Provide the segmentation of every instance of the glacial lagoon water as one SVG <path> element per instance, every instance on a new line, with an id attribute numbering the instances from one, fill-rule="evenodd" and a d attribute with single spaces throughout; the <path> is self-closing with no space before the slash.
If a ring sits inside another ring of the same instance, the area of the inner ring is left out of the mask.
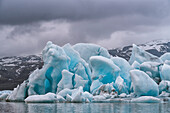
<path id="1" fill-rule="evenodd" d="M 52 104 L 38 103 L 33 103 L 29 104 L 21 103 L 3 102 L 0 102 L 0 113 L 170 113 L 170 103 L 56 103 Z"/>

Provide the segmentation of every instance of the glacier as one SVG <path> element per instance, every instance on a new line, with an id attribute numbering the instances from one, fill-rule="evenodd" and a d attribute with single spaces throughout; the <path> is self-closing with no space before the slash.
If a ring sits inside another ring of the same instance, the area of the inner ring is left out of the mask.
<path id="1" fill-rule="evenodd" d="M 133 45 L 132 54 L 129 61 L 127 61 L 120 57 L 112 57 L 105 48 L 98 45 L 86 43 L 79 43 L 74 45 L 66 44 L 61 47 L 52 43 L 50 40 L 46 45 L 42 52 L 42 56 L 44 64 L 42 68 L 36 70 L 30 74 L 29 78 L 19 85 L 10 93 L 0 92 L 0 100 L 12 102 L 21 101 L 28 103 L 44 103 L 67 102 L 121 102 L 161 102 L 167 100 L 161 98 L 169 98 L 170 92 L 170 76 L 169 72 L 170 68 L 170 53 L 165 54 L 159 58 L 147 52 L 134 44 Z"/>

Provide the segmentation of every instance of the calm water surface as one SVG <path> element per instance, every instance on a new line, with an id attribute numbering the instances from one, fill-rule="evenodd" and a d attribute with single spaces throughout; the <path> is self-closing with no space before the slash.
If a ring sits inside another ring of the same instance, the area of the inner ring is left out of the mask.
<path id="1" fill-rule="evenodd" d="M 64 103 L 46 104 L 42 104 L 36 103 L 32 104 L 18 103 L 0 102 L 0 113 L 170 113 L 170 103 L 154 103 L 148 104 L 150 103 Z"/>

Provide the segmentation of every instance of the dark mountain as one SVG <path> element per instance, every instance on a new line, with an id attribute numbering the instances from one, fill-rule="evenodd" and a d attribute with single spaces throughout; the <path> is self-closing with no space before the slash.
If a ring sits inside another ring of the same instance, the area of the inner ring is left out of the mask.
<path id="1" fill-rule="evenodd" d="M 158 40 L 150 42 L 149 43 L 137 45 L 140 47 L 150 53 L 154 55 L 159 57 L 165 53 L 168 52 L 170 52 L 170 41 L 164 40 Z M 113 56 L 117 56 L 122 57 L 126 59 L 128 61 L 131 55 L 132 50 L 132 46 L 126 46 L 122 48 L 117 48 L 109 50 L 108 50 L 111 55 Z"/>
<path id="2" fill-rule="evenodd" d="M 18 84 L 20 84 L 25 80 L 27 79 L 30 74 L 31 73 L 36 69 L 42 67 L 43 63 L 41 56 L 42 55 L 31 55 L 27 56 L 23 56 L 21 57 L 17 56 L 0 58 L 0 90 L 4 90 L 11 89 L 15 88 Z M 170 41 L 166 41 L 163 40 L 159 41 L 154 41 L 144 44 L 137 45 L 139 46 L 145 50 L 157 56 L 161 56 L 163 54 L 167 52 L 170 52 Z M 108 50 L 111 55 L 113 56 L 117 56 L 125 58 L 127 60 L 129 60 L 131 54 L 132 48 L 132 46 L 126 46 L 122 48 L 111 49 L 113 50 Z"/>
<path id="3" fill-rule="evenodd" d="M 0 58 L 0 90 L 12 89 L 16 87 L 17 85 L 22 83 L 22 82 L 28 78 L 29 74 L 37 68 L 41 68 L 42 64 L 43 66 L 42 58 L 39 56 L 34 55 L 30 55 L 28 56 L 16 57 L 18 56 L 8 57 Z"/>

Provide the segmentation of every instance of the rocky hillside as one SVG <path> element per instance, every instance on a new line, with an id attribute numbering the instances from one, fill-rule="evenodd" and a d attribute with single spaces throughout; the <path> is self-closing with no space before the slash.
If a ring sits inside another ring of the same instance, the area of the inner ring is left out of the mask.
<path id="1" fill-rule="evenodd" d="M 159 57 L 165 53 L 168 52 L 170 52 L 170 41 L 164 40 L 157 40 L 155 41 L 149 42 L 149 43 L 137 45 L 150 53 Z M 118 48 L 110 50 L 109 49 L 109 53 L 113 56 L 117 56 L 125 58 L 126 60 L 130 60 L 129 59 L 131 55 L 132 50 L 132 46 L 130 45 L 131 46 L 126 46 L 122 48 Z"/>
<path id="2" fill-rule="evenodd" d="M 33 55 L 29 55 L 31 56 L 27 56 L 23 57 L 25 56 L 19 57 L 15 56 L 11 57 L 5 57 L 0 59 L 0 90 L 11 89 L 12 89 L 18 85 L 19 84 L 23 82 L 23 80 L 27 79 L 29 74 L 34 70 L 37 68 L 41 68 L 41 67 L 43 64 L 42 60 L 39 54 L 39 56 Z"/>
<path id="3" fill-rule="evenodd" d="M 42 57 L 41 59 L 41 55 L 30 55 L 28 56 L 24 56 L 20 57 L 16 56 L 12 57 L 8 57 L 0 58 L 0 90 L 12 89 L 22 82 L 27 79 L 31 72 L 35 70 L 37 68 L 41 68 L 43 64 Z M 170 41 L 160 40 L 162 41 L 154 41 L 144 44 L 139 45 L 140 47 L 149 52 L 157 56 L 161 56 L 163 54 L 167 52 L 170 52 Z M 129 60 L 131 54 L 132 48 L 132 46 L 126 46 L 122 48 L 118 48 L 110 50 L 109 49 L 109 53 L 113 56 L 117 56 L 125 58 L 127 60 Z"/>

